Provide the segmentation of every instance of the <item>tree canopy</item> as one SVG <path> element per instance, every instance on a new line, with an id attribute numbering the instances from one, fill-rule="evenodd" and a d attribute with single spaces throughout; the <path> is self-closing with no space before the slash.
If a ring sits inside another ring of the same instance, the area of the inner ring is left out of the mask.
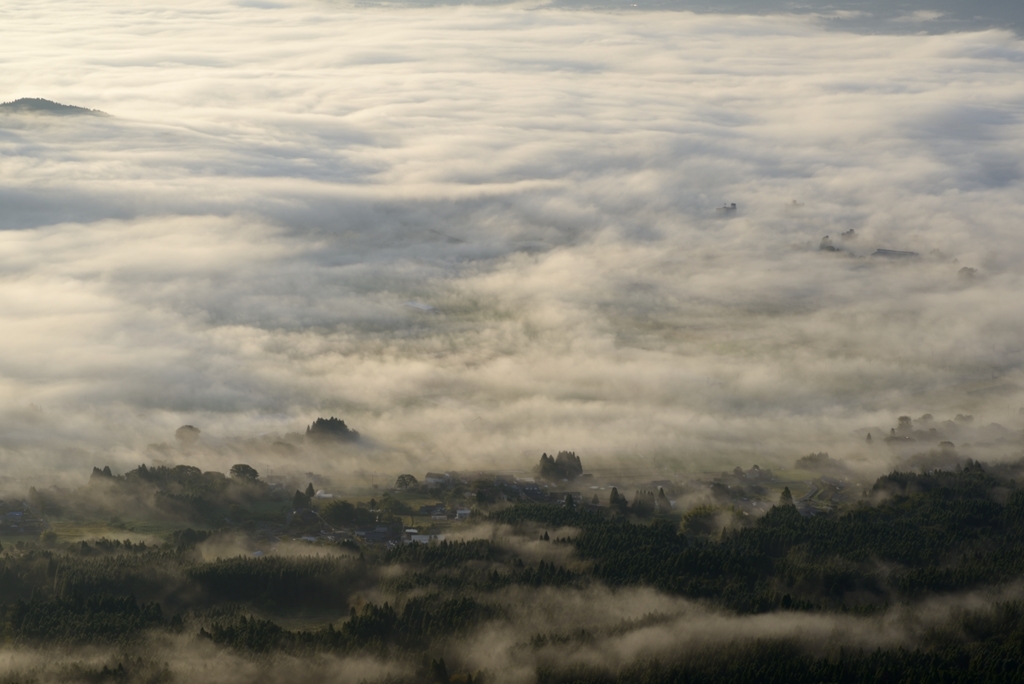
<path id="1" fill-rule="evenodd" d="M 359 433 L 349 428 L 344 421 L 332 416 L 327 419 L 321 418 L 317 418 L 312 424 L 307 427 L 306 436 L 312 439 L 322 441 L 355 441 L 359 439 Z"/>
<path id="2" fill-rule="evenodd" d="M 253 482 L 257 480 L 259 476 L 257 470 L 246 464 L 236 464 L 231 467 L 229 472 L 232 477 L 240 480 Z"/>
<path id="3" fill-rule="evenodd" d="M 418 480 L 412 474 L 403 474 L 398 476 L 395 485 L 397 489 L 408 489 L 418 485 Z"/>
<path id="4" fill-rule="evenodd" d="M 580 459 L 574 452 L 560 451 L 555 458 L 543 453 L 538 466 L 538 474 L 543 478 L 549 480 L 572 480 L 583 474 L 583 469 Z"/>

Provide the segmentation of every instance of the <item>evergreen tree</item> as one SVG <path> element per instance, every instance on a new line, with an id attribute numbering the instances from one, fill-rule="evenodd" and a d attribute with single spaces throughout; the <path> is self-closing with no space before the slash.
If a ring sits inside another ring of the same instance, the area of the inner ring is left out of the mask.
<path id="1" fill-rule="evenodd" d="M 434 681 L 437 684 L 449 684 L 450 681 L 445 662 L 443 657 L 438 661 L 432 661 L 431 668 Z"/>
<path id="2" fill-rule="evenodd" d="M 660 486 L 659 489 L 656 506 L 659 513 L 670 513 L 672 508 L 671 503 L 664 491 Z"/>
<path id="3" fill-rule="evenodd" d="M 780 496 L 779 504 L 783 506 L 793 505 L 794 502 L 792 494 L 788 486 L 786 486 Z"/>

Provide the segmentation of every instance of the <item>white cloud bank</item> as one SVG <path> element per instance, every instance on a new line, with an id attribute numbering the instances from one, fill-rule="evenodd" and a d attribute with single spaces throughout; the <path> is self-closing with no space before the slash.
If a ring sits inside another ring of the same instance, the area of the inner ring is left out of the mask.
<path id="1" fill-rule="evenodd" d="M 301 429 L 317 415 L 340 415 L 371 440 L 379 471 L 413 464 L 526 467 L 543 451 L 574 448 L 592 463 L 772 464 L 824 447 L 836 450 L 854 427 L 891 424 L 897 415 L 972 413 L 1013 426 L 1024 400 L 1024 42 L 1006 31 L 874 37 L 824 31 L 813 18 L 596 12 L 520 8 L 358 8 L 324 3 L 7 2 L 0 13 L 0 99 L 43 97 L 112 114 L 105 118 L 0 115 L 0 446 L 5 467 L 140 462 L 139 449 L 193 422 L 204 439 Z M 878 247 L 922 252 L 912 263 L 853 257 L 816 251 L 822 235 L 863 258 Z"/>

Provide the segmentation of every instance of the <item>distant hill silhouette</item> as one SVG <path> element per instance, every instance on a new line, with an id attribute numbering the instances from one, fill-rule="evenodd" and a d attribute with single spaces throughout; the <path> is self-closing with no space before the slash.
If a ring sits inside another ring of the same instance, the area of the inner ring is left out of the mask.
<path id="1" fill-rule="evenodd" d="M 14 101 L 0 104 L 0 113 L 16 113 L 45 114 L 61 116 L 108 116 L 107 114 L 98 110 L 94 110 L 81 107 L 63 104 L 40 98 L 22 98 Z"/>

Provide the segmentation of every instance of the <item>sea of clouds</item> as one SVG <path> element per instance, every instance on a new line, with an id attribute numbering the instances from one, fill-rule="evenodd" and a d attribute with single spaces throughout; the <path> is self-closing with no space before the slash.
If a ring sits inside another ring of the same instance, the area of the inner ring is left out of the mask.
<path id="1" fill-rule="evenodd" d="M 594 11 L 518 6 L 362 6 L 317 2 L 92 2 L 11 0 L 0 9 L 0 101 L 36 96 L 102 111 L 108 116 L 0 115 L 0 464 L 7 470 L 137 464 L 146 443 L 168 440 L 181 423 L 197 424 L 210 444 L 301 431 L 318 415 L 339 415 L 364 436 L 360 454 L 378 470 L 431 467 L 528 468 L 544 450 L 575 449 L 589 465 L 625 463 L 653 469 L 783 463 L 821 449 L 868 460 L 858 428 L 888 428 L 899 415 L 968 413 L 1018 430 L 1024 401 L 1024 240 L 1024 42 L 1010 30 L 870 35 L 836 31 L 820 16 Z M 870 257 L 877 248 L 918 251 L 917 260 Z M 818 250 L 825 234 L 840 251 Z"/>

